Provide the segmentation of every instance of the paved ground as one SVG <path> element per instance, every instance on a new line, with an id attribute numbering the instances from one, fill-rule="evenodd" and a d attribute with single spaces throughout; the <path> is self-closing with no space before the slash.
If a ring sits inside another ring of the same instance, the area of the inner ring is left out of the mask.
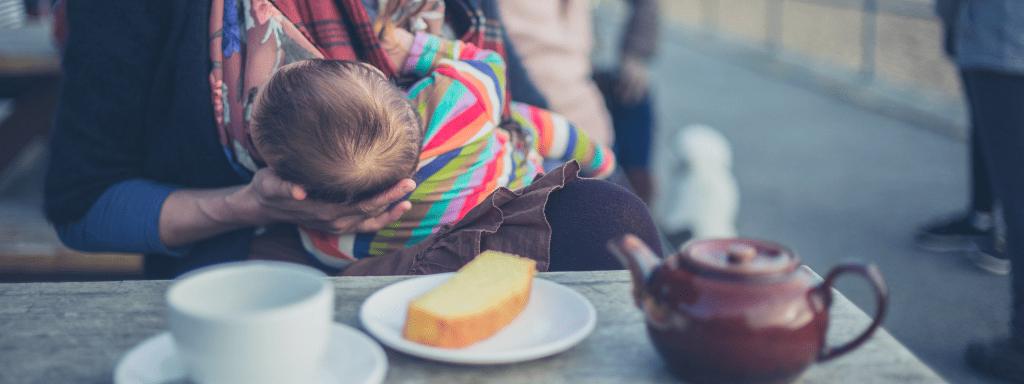
<path id="1" fill-rule="evenodd" d="M 692 123 L 706 123 L 720 129 L 733 145 L 735 173 L 741 190 L 741 207 L 738 225 L 741 235 L 772 240 L 792 247 L 810 267 L 822 274 L 838 263 L 855 259 L 877 263 L 888 281 L 891 302 L 885 328 L 952 383 L 989 383 L 965 369 L 961 350 L 969 340 L 1005 334 L 1009 308 L 1008 279 L 978 272 L 959 254 L 936 254 L 915 249 L 910 240 L 915 226 L 922 221 L 964 206 L 966 199 L 966 149 L 962 142 L 881 116 L 817 93 L 688 49 L 669 38 L 655 67 L 661 137 L 670 129 Z M 0 194 L 0 216 L 5 222 L 37 227 L 43 218 L 30 213 L 38 208 L 42 167 L 38 166 Z M 875 304 L 868 286 L 852 278 L 842 280 L 839 289 L 869 313 Z M 657 147 L 656 160 L 665 160 L 668 148 Z"/>
<path id="2" fill-rule="evenodd" d="M 890 292 L 889 312 L 884 327 L 952 383 L 989 383 L 965 369 L 961 352 L 969 340 L 1006 334 L 1010 299 L 1008 278 L 979 272 L 961 254 L 937 254 L 916 249 L 911 241 L 914 228 L 922 221 L 966 206 L 966 149 L 963 142 L 860 109 L 817 92 L 786 83 L 723 60 L 698 53 L 669 38 L 656 65 L 660 137 L 673 128 L 692 123 L 708 124 L 720 130 L 731 142 L 734 153 L 734 171 L 742 193 L 738 228 L 741 235 L 775 241 L 792 247 L 812 269 L 823 275 L 838 263 L 855 260 L 875 262 L 885 276 Z M 871 314 L 875 304 L 870 286 L 854 278 L 843 278 L 838 289 Z M 669 148 L 659 147 L 655 158 L 664 165 Z"/>

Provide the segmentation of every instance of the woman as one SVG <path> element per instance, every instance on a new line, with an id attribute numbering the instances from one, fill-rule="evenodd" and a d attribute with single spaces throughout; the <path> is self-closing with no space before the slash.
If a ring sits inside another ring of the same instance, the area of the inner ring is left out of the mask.
<path id="1" fill-rule="evenodd" d="M 248 180 L 224 152 L 211 100 L 209 50 L 226 48 L 208 45 L 211 3 L 201 0 L 96 4 L 68 3 L 69 34 L 64 61 L 65 78 L 51 142 L 53 156 L 46 180 L 45 211 L 67 245 L 84 250 L 146 253 L 146 277 L 168 278 L 198 267 L 226 261 L 299 254 L 293 226 L 298 225 L 337 235 L 380 230 L 408 210 L 408 203 L 391 204 L 416 187 L 411 180 L 403 180 L 376 198 L 356 207 L 311 202 L 300 187 L 284 182 L 268 169 L 260 169 Z M 515 250 L 547 260 L 550 251 L 551 269 L 606 269 L 618 266 L 601 241 L 626 232 L 638 232 L 655 248 L 660 244 L 643 203 L 621 188 L 591 180 L 578 182 L 571 166 L 522 191 L 499 190 L 460 221 L 395 254 L 360 260 L 347 268 L 345 274 L 431 273 L 456 269 L 484 249 Z M 259 19 L 251 2 L 243 0 L 223 8 L 242 12 L 240 29 Z M 362 8 L 348 8 L 342 13 L 363 22 L 348 25 L 361 31 L 369 17 Z M 580 206 L 577 194 L 607 197 L 605 204 Z M 351 39 L 350 47 L 375 47 L 364 32 Z M 360 48 L 359 58 L 373 57 L 374 49 Z M 328 2 L 296 4 L 323 6 Z M 245 97 L 237 92 L 226 97 Z"/>

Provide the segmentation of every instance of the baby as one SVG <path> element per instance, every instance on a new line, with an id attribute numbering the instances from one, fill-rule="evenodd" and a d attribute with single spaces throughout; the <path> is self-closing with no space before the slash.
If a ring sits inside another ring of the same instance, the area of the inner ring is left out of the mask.
<path id="1" fill-rule="evenodd" d="M 257 150 L 270 167 L 284 180 L 302 185 L 310 198 L 335 203 L 356 203 L 383 192 L 402 179 L 412 177 L 417 167 L 423 143 L 420 119 L 409 99 L 399 91 L 374 67 L 361 62 L 313 59 L 296 62 L 280 68 L 258 94 L 251 122 L 251 133 Z"/>
<path id="2" fill-rule="evenodd" d="M 378 69 L 363 63 L 317 59 L 301 61 L 280 68 L 259 92 L 252 113 L 251 130 L 254 146 L 266 162 L 283 179 L 303 186 L 311 199 L 342 203 L 356 203 L 384 191 L 402 179 L 411 177 L 419 184 L 408 196 L 413 208 L 383 231 L 337 237 L 299 228 L 304 248 L 323 264 L 341 269 L 357 258 L 386 254 L 424 239 L 442 225 L 456 221 L 499 187 L 515 189 L 529 184 L 542 169 L 542 160 L 578 161 L 587 177 L 607 177 L 615 168 L 611 150 L 593 142 L 563 118 L 548 111 L 506 100 L 505 63 L 497 53 L 420 32 L 414 36 L 401 76 L 420 79 L 403 91 L 396 87 Z M 509 108 L 514 121 L 503 121 L 504 109 Z"/>

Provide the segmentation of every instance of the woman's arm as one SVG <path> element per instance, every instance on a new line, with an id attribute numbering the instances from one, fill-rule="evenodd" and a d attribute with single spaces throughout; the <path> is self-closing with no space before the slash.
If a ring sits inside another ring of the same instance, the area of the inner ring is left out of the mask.
<path id="1" fill-rule="evenodd" d="M 145 123 L 147 107 L 153 96 L 151 91 L 161 54 L 159 47 L 166 39 L 165 35 L 171 21 L 157 16 L 168 11 L 159 2 L 71 2 L 67 4 L 67 17 L 70 34 L 62 63 L 63 75 L 59 102 L 54 114 L 54 127 L 50 138 L 51 156 L 45 182 L 45 208 L 48 219 L 59 225 L 80 219 L 107 189 L 120 182 L 143 177 L 148 130 Z"/>
<path id="2" fill-rule="evenodd" d="M 187 246 L 232 230 L 278 222 L 290 222 L 336 234 L 375 231 L 396 220 L 412 206 L 407 202 L 393 203 L 412 190 L 416 184 L 409 179 L 403 180 L 377 197 L 355 206 L 341 206 L 305 200 L 305 192 L 302 188 L 280 180 L 269 168 L 258 172 L 252 183 L 242 186 L 214 189 L 184 189 L 143 179 L 134 179 L 116 184 L 104 192 L 82 219 L 55 226 L 59 237 L 68 247 L 86 251 L 111 251 L 141 253 L 156 253 L 181 256 L 187 253 Z"/>
<path id="3" fill-rule="evenodd" d="M 171 193 L 164 202 L 160 215 L 160 240 L 168 248 L 184 245 L 235 229 L 259 226 L 277 222 L 288 222 L 336 236 L 359 232 L 374 232 L 395 221 L 406 211 L 411 208 L 411 203 L 405 201 L 392 205 L 415 188 L 415 183 L 410 179 L 404 179 L 387 191 L 373 198 L 355 205 L 332 204 L 306 199 L 306 192 L 299 186 L 282 180 L 268 167 L 258 172 L 248 185 L 219 189 L 181 189 Z"/>
<path id="4" fill-rule="evenodd" d="M 632 14 L 624 36 L 619 66 L 619 74 L 615 89 L 615 96 L 623 103 L 627 105 L 635 105 L 647 94 L 650 83 L 650 73 L 649 64 L 652 58 L 656 54 L 659 29 L 658 2 L 654 0 L 632 0 Z"/>
<path id="5" fill-rule="evenodd" d="M 295 189 L 263 171 L 250 184 L 224 188 L 188 189 L 155 181 L 185 173 L 207 185 L 242 184 L 218 152 L 208 92 L 187 81 L 180 87 L 202 93 L 207 99 L 194 107 L 174 109 L 164 103 L 169 96 L 156 91 L 157 68 L 167 68 L 164 45 L 182 41 L 166 40 L 173 23 L 189 26 L 206 25 L 207 20 L 194 19 L 206 2 L 71 2 L 67 4 L 70 33 L 63 63 L 64 81 L 50 142 L 52 153 L 45 184 L 46 213 L 67 245 L 82 250 L 174 254 L 177 248 L 236 229 L 278 221 L 295 223 L 335 233 L 377 228 L 408 209 L 408 203 L 387 207 L 405 194 L 397 191 L 410 189 L 411 180 L 405 180 L 373 201 L 361 206 L 336 206 L 307 201 L 301 188 Z M 170 75 L 196 76 L 203 84 L 208 73 L 200 69 L 174 69 Z M 194 113 L 195 119 L 182 119 L 172 116 L 157 120 L 151 114 Z M 200 42 L 207 38 L 204 31 L 191 29 L 184 35 Z M 183 166 L 180 160 L 193 158 L 223 160 L 224 164 L 210 164 L 199 159 Z M 194 142 L 157 140 L 174 136 L 194 138 Z M 209 135 L 204 135 L 203 117 L 209 115 Z"/>

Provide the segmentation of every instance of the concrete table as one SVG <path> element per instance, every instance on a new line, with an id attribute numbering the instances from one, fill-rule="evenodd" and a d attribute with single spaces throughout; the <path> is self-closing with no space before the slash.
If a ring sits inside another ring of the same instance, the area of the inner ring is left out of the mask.
<path id="1" fill-rule="evenodd" d="M 169 281 L 125 281 L 121 282 L 0 284 L 0 384 L 39 383 L 111 383 L 113 368 L 130 347 L 168 329 L 163 295 Z M 492 366 L 458 366 L 420 359 L 385 348 L 389 361 L 386 383 L 679 383 L 667 370 L 648 338 L 641 317 L 630 296 L 631 283 L 625 271 L 607 272 L 541 273 L 540 277 L 571 287 L 587 297 L 597 308 L 598 324 L 594 332 L 580 344 L 560 354 L 526 363 Z M 854 352 L 828 363 L 812 366 L 801 379 L 801 383 L 945 383 L 942 379 L 884 330 L 880 328 L 872 339 Z M 358 310 L 368 296 L 382 287 L 410 277 L 333 277 L 337 290 L 336 320 L 359 329 Z M 851 339 L 869 323 L 868 316 L 841 295 L 836 295 L 829 338 L 839 342 Z"/>

